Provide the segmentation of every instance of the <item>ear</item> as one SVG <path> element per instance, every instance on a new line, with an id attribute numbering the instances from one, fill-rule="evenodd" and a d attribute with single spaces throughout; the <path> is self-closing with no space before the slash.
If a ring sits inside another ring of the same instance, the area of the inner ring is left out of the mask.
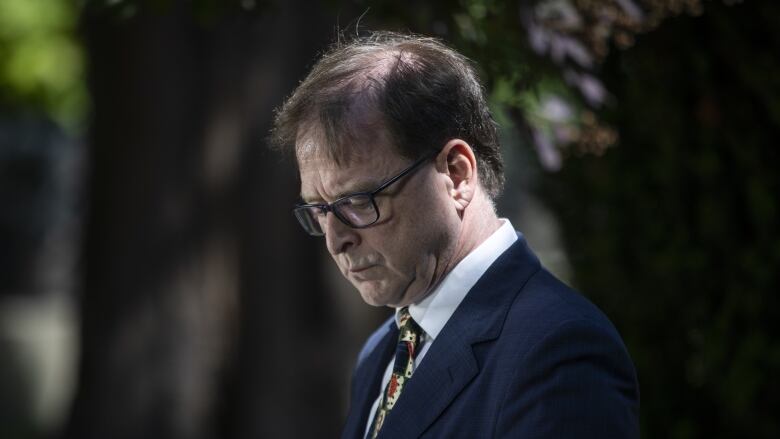
<path id="1" fill-rule="evenodd" d="M 452 139 L 445 145 L 436 158 L 436 169 L 447 177 L 446 183 L 449 194 L 457 210 L 462 213 L 474 197 L 477 186 L 477 167 L 476 158 L 472 149 L 463 139 Z"/>

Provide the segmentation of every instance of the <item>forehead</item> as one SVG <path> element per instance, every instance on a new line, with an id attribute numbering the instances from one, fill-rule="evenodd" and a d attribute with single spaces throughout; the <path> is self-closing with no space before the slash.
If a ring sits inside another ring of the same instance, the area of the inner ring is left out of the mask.
<path id="1" fill-rule="evenodd" d="M 351 97 L 349 102 L 341 102 L 337 105 L 326 106 L 316 114 L 311 114 L 309 118 L 299 126 L 296 138 L 295 152 L 299 162 L 303 159 L 309 159 L 308 155 L 323 153 L 337 162 L 361 159 L 361 156 L 374 153 L 369 148 L 377 143 L 388 146 L 392 143 L 382 115 L 364 92 Z"/>
<path id="2" fill-rule="evenodd" d="M 298 155 L 298 164 L 301 181 L 301 196 L 306 202 L 319 201 L 332 201 L 348 193 L 372 190 L 382 182 L 403 167 L 408 160 L 402 156 L 393 148 L 383 142 L 360 145 L 353 153 L 345 155 L 342 160 L 336 160 L 323 151 L 323 149 L 314 144 L 306 146 L 306 153 Z"/>

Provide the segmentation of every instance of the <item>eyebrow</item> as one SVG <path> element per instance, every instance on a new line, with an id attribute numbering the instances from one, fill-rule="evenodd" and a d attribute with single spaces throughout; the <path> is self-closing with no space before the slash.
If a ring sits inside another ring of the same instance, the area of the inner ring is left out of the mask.
<path id="1" fill-rule="evenodd" d="M 376 181 L 372 180 L 370 181 L 364 182 L 358 185 L 356 185 L 356 189 L 351 190 L 342 192 L 336 195 L 336 199 L 342 198 L 349 195 L 359 193 L 363 193 L 372 191 L 381 185 L 384 180 Z"/>
<path id="2" fill-rule="evenodd" d="M 373 180 L 362 183 L 356 186 L 356 188 L 349 190 L 340 192 L 334 196 L 334 201 L 353 194 L 371 192 L 388 179 L 384 179 L 377 181 Z M 302 192 L 299 196 L 301 201 L 305 204 L 326 204 L 328 203 L 317 195 L 310 198 L 311 201 L 307 201 L 305 196 Z"/>

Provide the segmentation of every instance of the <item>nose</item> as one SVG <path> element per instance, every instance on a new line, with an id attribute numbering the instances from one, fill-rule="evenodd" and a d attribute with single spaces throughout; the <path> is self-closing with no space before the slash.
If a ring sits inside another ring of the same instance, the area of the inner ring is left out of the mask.
<path id="1" fill-rule="evenodd" d="M 322 226 L 325 233 L 326 244 L 330 253 L 334 255 L 345 252 L 351 247 L 360 244 L 360 236 L 357 230 L 350 227 L 345 224 L 335 216 L 332 212 L 328 212 Z"/>

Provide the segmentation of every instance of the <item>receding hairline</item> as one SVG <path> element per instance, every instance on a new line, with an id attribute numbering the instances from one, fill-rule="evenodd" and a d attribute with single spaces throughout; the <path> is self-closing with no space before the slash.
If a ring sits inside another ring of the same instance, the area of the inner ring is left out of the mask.
<path id="1" fill-rule="evenodd" d="M 346 58 L 359 65 L 342 80 L 321 91 L 350 97 L 344 102 L 345 126 L 335 138 L 327 135 L 323 122 L 326 118 L 322 117 L 322 102 L 311 107 L 298 126 L 294 141 L 294 153 L 298 161 L 320 150 L 337 163 L 350 161 L 361 157 L 361 147 L 367 131 L 380 132 L 399 154 L 403 155 L 402 149 L 395 145 L 388 130 L 388 125 L 377 101 L 385 80 L 400 63 L 412 66 L 418 61 L 419 56 L 402 47 L 382 45 L 359 47 L 367 50 L 363 53 L 358 53 Z M 342 144 L 336 147 L 329 147 L 325 144 L 335 141 Z M 324 62 L 333 61 L 328 58 L 323 58 Z"/>
<path id="2" fill-rule="evenodd" d="M 383 143 L 391 147 L 397 154 L 404 155 L 402 150 L 398 147 L 385 122 L 385 117 L 376 106 L 364 101 L 351 106 L 345 119 L 346 128 L 342 130 L 343 135 L 336 139 L 330 139 L 323 131 L 321 124 L 314 120 L 300 125 L 296 137 L 294 151 L 296 159 L 299 163 L 316 155 L 320 154 L 337 164 L 350 164 L 373 153 L 373 147 L 378 143 Z M 328 143 L 334 140 L 340 143 L 336 148 Z"/>
<path id="3" fill-rule="evenodd" d="M 306 77 L 277 111 L 271 136 L 272 147 L 296 156 L 315 147 L 337 160 L 351 160 L 360 144 L 356 139 L 372 135 L 371 130 L 354 123 L 355 103 L 364 100 L 384 118 L 383 125 L 392 140 L 386 147 L 392 147 L 402 156 L 413 159 L 449 139 L 462 138 L 473 147 L 480 169 L 484 171 L 486 187 L 491 197 L 499 196 L 503 182 L 503 169 L 496 126 L 486 102 L 485 93 L 474 62 L 440 39 L 418 35 L 379 31 L 366 36 L 338 40 L 322 53 Z M 302 139 L 304 133 L 323 140 L 307 145 Z"/>

